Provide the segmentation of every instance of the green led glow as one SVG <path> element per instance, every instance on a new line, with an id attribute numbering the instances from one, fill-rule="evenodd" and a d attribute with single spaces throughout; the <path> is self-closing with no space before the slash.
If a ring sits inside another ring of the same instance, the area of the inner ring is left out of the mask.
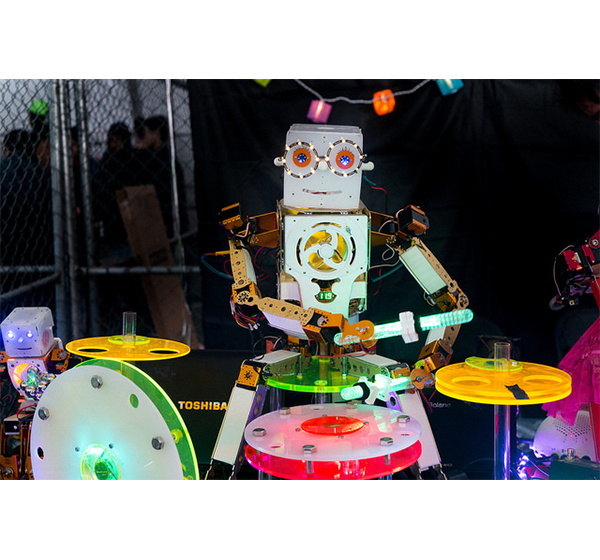
<path id="1" fill-rule="evenodd" d="M 321 292 L 317 295 L 317 299 L 320 301 L 332 301 L 334 298 L 334 294 L 331 292 Z"/>
<path id="2" fill-rule="evenodd" d="M 469 309 L 465 309 L 461 310 L 457 310 L 419 318 L 419 325 L 421 329 L 425 331 L 441 327 L 451 326 L 470 322 L 473 318 L 473 312 Z"/>
<path id="3" fill-rule="evenodd" d="M 363 388 L 360 386 L 353 386 L 345 388 L 341 392 L 341 398 L 345 400 L 355 400 L 362 399 L 364 394 Z"/>
<path id="4" fill-rule="evenodd" d="M 88 446 L 83 454 L 81 464 L 81 476 L 82 480 L 120 480 L 120 471 L 117 462 L 112 454 L 102 445 L 96 444 L 92 444 Z"/>

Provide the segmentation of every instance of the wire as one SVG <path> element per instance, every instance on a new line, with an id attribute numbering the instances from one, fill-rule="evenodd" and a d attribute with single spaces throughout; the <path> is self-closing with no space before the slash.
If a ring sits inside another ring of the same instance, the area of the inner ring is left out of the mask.
<path id="1" fill-rule="evenodd" d="M 219 271 L 205 261 L 206 256 L 214 256 L 217 254 L 213 253 L 207 253 L 202 255 L 200 261 L 202 265 L 203 265 L 212 272 L 219 276 L 230 280 L 233 279 L 233 276 L 227 274 Z"/>
<path id="2" fill-rule="evenodd" d="M 328 103 L 334 103 L 340 101 L 346 102 L 350 104 L 373 104 L 373 99 L 364 100 L 358 99 L 352 99 L 342 96 L 326 99 L 316 91 L 305 84 L 300 80 L 295 79 L 295 82 L 314 95 L 321 101 Z M 411 94 L 419 89 L 432 80 L 430 78 L 422 81 L 414 87 L 409 90 L 393 92 L 392 94 L 394 97 Z"/>

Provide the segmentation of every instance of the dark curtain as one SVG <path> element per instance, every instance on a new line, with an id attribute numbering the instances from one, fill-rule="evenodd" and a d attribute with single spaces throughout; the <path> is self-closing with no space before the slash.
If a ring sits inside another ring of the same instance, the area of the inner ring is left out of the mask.
<path id="1" fill-rule="evenodd" d="M 465 86 L 453 95 L 443 96 L 433 80 L 411 95 L 397 96 L 394 113 L 378 117 L 371 104 L 334 103 L 328 123 L 361 127 L 366 155 L 376 166 L 363 180 L 362 200 L 371 211 L 393 213 L 410 203 L 421 207 L 431 222 L 423 240 L 467 295 L 476 319 L 460 331 L 453 362 L 474 355 L 481 334 L 514 337 L 520 360 L 557 365 L 555 329 L 564 314 L 580 310 L 550 311 L 549 301 L 556 293 L 552 272 L 554 257 L 569 244 L 582 242 L 598 230 L 599 124 L 560 105 L 555 80 L 463 80 Z M 293 123 L 310 123 L 306 116 L 313 95 L 293 80 L 272 80 L 266 88 L 251 80 L 189 80 L 189 87 L 195 160 L 200 252 L 210 253 L 227 248 L 226 239 L 217 222 L 220 208 L 240 201 L 244 215 L 254 216 L 274 211 L 283 191 L 282 169 L 273 165 L 273 158 L 283 155 L 286 133 Z M 203 267 L 204 344 L 210 349 L 247 349 L 256 344 L 260 333 L 250 333 L 233 322 L 229 309 L 230 281 Z M 396 320 L 399 312 L 411 309 L 417 315 L 437 312 L 424 301 L 421 289 L 403 268 L 379 281 L 381 268 L 370 271 L 368 311 L 361 316 L 376 323 Z M 422 80 L 304 80 L 306 84 L 326 98 L 371 99 L 374 92 L 388 88 L 395 92 L 411 89 Z M 377 352 L 399 360 L 414 360 L 422 344 L 406 345 L 400 340 L 379 341 Z M 265 251 L 259 264 L 267 274 L 263 294 L 275 296 L 274 253 Z M 381 253 L 373 249 L 371 265 L 383 264 Z M 207 256 L 207 262 L 220 267 L 226 259 Z"/>

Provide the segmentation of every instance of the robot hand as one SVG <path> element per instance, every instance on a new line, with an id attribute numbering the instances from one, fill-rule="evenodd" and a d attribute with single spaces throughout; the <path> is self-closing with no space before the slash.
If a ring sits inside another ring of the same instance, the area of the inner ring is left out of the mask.
<path id="1" fill-rule="evenodd" d="M 405 390 L 412 387 L 411 378 L 407 377 L 391 378 L 381 374 L 376 374 L 373 381 L 369 381 L 367 377 L 360 377 L 358 382 L 351 387 L 347 387 L 341 391 L 341 398 L 345 400 L 361 400 L 367 404 L 372 405 L 376 399 L 386 402 L 388 402 L 391 393 L 400 390 Z"/>

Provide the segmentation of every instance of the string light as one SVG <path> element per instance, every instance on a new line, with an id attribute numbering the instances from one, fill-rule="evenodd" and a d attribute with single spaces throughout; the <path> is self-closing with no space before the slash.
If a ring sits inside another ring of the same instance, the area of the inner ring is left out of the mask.
<path id="1" fill-rule="evenodd" d="M 390 88 L 376 92 L 372 99 L 351 99 L 345 96 L 341 96 L 330 98 L 325 98 L 318 92 L 307 85 L 302 80 L 294 79 L 296 83 L 316 97 L 311 103 L 308 111 L 307 118 L 316 123 L 325 124 L 329 117 L 333 103 L 340 102 L 345 102 L 351 104 L 372 104 L 377 115 L 384 115 L 393 112 L 396 103 L 395 97 L 412 94 L 430 82 L 435 81 L 444 96 L 455 93 L 463 87 L 463 80 L 435 79 L 437 80 L 427 79 L 423 80 L 409 90 L 399 91 L 393 92 Z M 253 80 L 265 88 L 271 80 Z"/>
<path id="2" fill-rule="evenodd" d="M 384 115 L 393 112 L 395 105 L 395 97 L 390 89 L 380 91 L 376 92 L 373 97 L 373 103 L 375 112 L 379 115 Z"/>
<path id="3" fill-rule="evenodd" d="M 307 114 L 307 118 L 316 123 L 324 124 L 327 123 L 332 106 L 324 101 L 322 100 L 313 100 L 310 105 L 309 110 Z"/>
<path id="4" fill-rule="evenodd" d="M 441 79 L 437 79 L 436 82 L 443 96 L 454 94 L 464 86 L 462 80 Z"/>

